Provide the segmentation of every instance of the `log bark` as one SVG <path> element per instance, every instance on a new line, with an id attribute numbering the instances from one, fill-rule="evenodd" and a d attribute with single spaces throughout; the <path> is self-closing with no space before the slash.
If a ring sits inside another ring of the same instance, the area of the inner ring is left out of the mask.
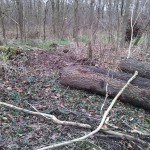
<path id="1" fill-rule="evenodd" d="M 111 70 L 109 70 L 105 68 L 100 67 L 88 66 L 84 66 L 85 69 L 85 67 L 88 68 L 91 72 L 95 73 L 99 73 L 101 74 L 109 76 L 107 77 L 113 78 L 118 80 L 122 80 L 126 82 L 132 77 L 132 74 L 130 74 L 119 72 L 115 72 Z M 140 88 L 150 88 L 150 80 L 145 78 L 140 77 L 136 77 L 136 79 L 132 81 L 132 84 L 139 87 Z"/>
<path id="2" fill-rule="evenodd" d="M 137 70 L 139 74 L 139 76 L 149 79 L 150 79 L 150 62 L 144 62 L 133 59 L 123 59 L 125 60 L 121 60 L 119 66 L 122 71 L 129 73 L 134 73 L 135 70 Z"/>
<path id="3" fill-rule="evenodd" d="M 108 94 L 110 97 L 114 97 L 125 84 L 126 82 L 127 81 L 111 77 L 104 73 L 102 73 L 99 71 L 96 70 L 101 70 L 99 67 L 99 69 L 96 67 L 88 66 L 74 65 L 76 66 L 71 66 L 63 68 L 62 73 L 61 71 L 60 83 L 66 86 L 72 87 L 73 88 L 85 90 L 99 94 L 104 95 L 105 97 L 106 91 L 106 85 L 108 82 Z M 136 106 L 149 110 L 150 110 L 150 88 L 145 88 L 147 89 L 141 88 L 140 88 L 137 86 L 131 84 L 128 87 L 122 94 L 119 99 L 123 102 L 129 103 Z"/>

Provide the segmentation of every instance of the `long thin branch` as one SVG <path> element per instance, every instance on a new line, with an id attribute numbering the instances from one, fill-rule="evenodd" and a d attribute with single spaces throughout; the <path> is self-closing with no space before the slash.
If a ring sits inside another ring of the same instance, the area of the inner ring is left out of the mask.
<path id="1" fill-rule="evenodd" d="M 133 136 L 122 133 L 116 131 L 108 130 L 105 129 L 101 131 L 104 132 L 102 133 L 113 135 L 121 138 L 125 138 L 129 140 L 133 140 L 134 141 L 142 144 L 146 144 L 146 142 L 140 139 L 133 137 Z M 148 142 L 147 144 L 150 149 L 150 145 Z"/>
<path id="2" fill-rule="evenodd" d="M 83 136 L 79 138 L 74 139 L 69 141 L 65 141 L 57 144 L 55 144 L 45 147 L 38 149 L 36 150 L 45 150 L 58 147 L 63 146 L 74 143 L 75 142 L 83 141 L 84 140 L 98 132 L 102 127 L 105 122 L 107 116 L 117 100 L 122 93 L 128 86 L 133 79 L 135 79 L 138 74 L 138 73 L 139 72 L 135 71 L 134 75 L 131 77 L 125 85 L 119 92 L 112 101 L 110 105 L 106 111 L 105 112 L 101 121 L 101 122 L 97 128 L 88 134 Z"/>
<path id="3" fill-rule="evenodd" d="M 66 121 L 62 121 L 58 119 L 53 115 L 48 114 L 39 112 L 32 111 L 18 107 L 4 102 L 0 102 L 0 105 L 5 105 L 3 106 L 9 107 L 16 110 L 22 111 L 26 113 L 28 113 L 34 115 L 39 115 L 44 117 L 48 119 L 50 119 L 55 123 L 63 125 L 68 125 L 82 127 L 87 128 L 91 128 L 91 126 L 87 124 L 84 124 L 76 122 Z"/>
<path id="4" fill-rule="evenodd" d="M 1 102 L 0 101 L 0 105 L 2 105 L 16 110 L 23 111 L 23 112 L 35 115 L 39 115 L 48 119 L 53 119 L 49 117 L 54 115 L 45 114 L 47 115 L 44 114 L 46 113 L 41 113 L 37 110 L 35 110 L 39 112 L 36 112 L 25 109 L 18 107 L 15 106 L 7 103 Z M 121 138 L 123 137 L 136 141 L 143 143 L 145 142 L 141 140 L 140 140 L 136 138 L 136 139 L 133 137 L 129 135 L 114 131 L 113 131 L 106 129 L 102 128 L 101 131 L 104 133 L 113 135 L 117 136 Z M 87 128 L 85 129 L 90 128 L 91 128 L 93 127 L 87 124 L 83 124 L 79 123 L 73 124 L 72 123 L 68 121 L 68 124 L 66 125 L 71 125 L 78 127 Z M 51 120 L 54 121 L 52 122 L 59 124 L 59 122 Z M 67 124 L 63 123 L 63 125 L 65 125 Z M 63 121 L 65 122 L 67 121 Z"/>

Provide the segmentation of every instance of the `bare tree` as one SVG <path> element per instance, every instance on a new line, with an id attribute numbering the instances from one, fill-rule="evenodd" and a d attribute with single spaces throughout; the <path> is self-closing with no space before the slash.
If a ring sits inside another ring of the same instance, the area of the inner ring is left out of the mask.
<path id="1" fill-rule="evenodd" d="M 99 27 L 100 16 L 102 11 L 101 7 L 102 3 L 101 5 L 102 1 L 103 0 L 99 0 L 96 6 L 97 11 L 97 15 L 95 27 L 93 31 L 93 43 L 95 44 L 97 36 L 96 34 L 97 34 Z"/>
<path id="2" fill-rule="evenodd" d="M 95 0 L 91 0 L 90 3 L 90 10 L 89 23 L 89 27 L 90 35 L 89 33 L 90 37 L 90 40 L 88 44 L 89 45 L 88 48 L 88 58 L 91 59 L 92 59 L 93 55 L 93 51 L 92 47 L 93 41 L 93 37 L 94 31 L 93 33 L 94 29 L 93 30 L 94 26 L 94 8 Z"/>
<path id="3" fill-rule="evenodd" d="M 53 0 L 51 0 L 51 4 L 52 12 L 52 24 L 53 30 L 53 34 L 56 35 L 56 29 L 55 16 L 55 1 Z"/>
<path id="4" fill-rule="evenodd" d="M 119 0 L 116 0 L 116 11 L 117 25 L 117 50 L 119 47 L 119 42 L 120 28 L 120 18 L 119 5 Z"/>
<path id="5" fill-rule="evenodd" d="M 79 17 L 78 15 L 79 11 L 78 13 L 79 9 L 78 11 L 79 7 L 79 0 L 74 0 L 74 22 L 73 35 L 73 39 L 74 37 L 76 44 L 77 42 L 77 46 L 79 46 L 78 39 L 79 23 Z"/>
<path id="6" fill-rule="evenodd" d="M 124 0 L 122 0 L 121 3 L 121 16 L 123 16 L 124 8 Z"/>
<path id="7" fill-rule="evenodd" d="M 131 0 L 126 0 L 125 9 L 123 17 L 122 26 L 122 32 L 121 30 L 122 34 L 121 36 L 122 40 L 121 38 L 121 44 L 120 42 L 121 47 L 124 47 L 125 43 L 126 30 L 127 26 L 127 21 L 128 23 L 130 9 L 128 8 L 130 8 Z"/>
<path id="8" fill-rule="evenodd" d="M 109 0 L 108 3 L 108 15 L 109 21 L 108 25 L 109 31 L 109 43 L 112 39 L 112 18 L 113 20 L 112 15 L 112 0 Z"/>
<path id="9" fill-rule="evenodd" d="M 4 10 L 1 9 L 4 7 L 4 3 L 3 0 L 0 2 L 0 17 L 2 29 L 3 35 L 4 43 L 6 43 L 6 33 L 4 20 L 5 14 Z"/>
<path id="10" fill-rule="evenodd" d="M 44 15 L 43 26 L 44 40 L 46 39 L 46 26 L 47 16 L 48 8 L 48 4 L 49 0 L 47 0 L 46 5 L 45 3 Z"/>
<path id="11" fill-rule="evenodd" d="M 133 20 L 135 20 L 138 14 L 139 6 L 139 0 L 135 0 L 135 5 L 134 3 L 135 6 L 133 14 Z"/>
<path id="12" fill-rule="evenodd" d="M 24 25 L 23 21 L 24 23 L 23 9 L 23 4 L 22 0 L 16 0 L 17 7 L 18 11 L 18 20 L 20 32 L 20 37 L 22 42 L 23 41 L 24 33 Z"/>
<path id="13" fill-rule="evenodd" d="M 56 0 L 56 13 L 55 11 L 56 15 L 56 19 L 55 17 L 56 21 L 56 24 L 57 28 L 56 32 L 57 36 L 58 39 L 60 36 L 60 0 Z"/>

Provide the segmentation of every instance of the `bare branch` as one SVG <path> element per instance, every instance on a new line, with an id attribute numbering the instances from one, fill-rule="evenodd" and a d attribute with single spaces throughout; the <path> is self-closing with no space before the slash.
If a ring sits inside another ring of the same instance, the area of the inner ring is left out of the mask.
<path id="1" fill-rule="evenodd" d="M 4 102 L 0 102 L 0 105 L 5 105 L 3 106 L 9 107 L 16 110 L 22 111 L 26 113 L 28 113 L 34 115 L 38 115 L 46 117 L 48 119 L 50 119 L 55 123 L 63 125 L 68 125 L 82 127 L 87 128 L 91 128 L 91 126 L 87 124 L 84 124 L 76 122 L 66 121 L 62 121 L 58 119 L 53 115 L 48 114 L 39 112 L 32 111 L 18 107 Z"/>
<path id="2" fill-rule="evenodd" d="M 133 79 L 135 79 L 138 74 L 138 73 L 139 72 L 135 71 L 134 75 L 131 77 L 125 85 L 119 92 L 116 96 L 112 101 L 110 105 L 106 111 L 105 112 L 101 121 L 101 122 L 97 128 L 88 134 L 82 137 L 74 139 L 69 141 L 65 141 L 60 143 L 51 145 L 43 148 L 37 149 L 40 150 L 45 150 L 58 147 L 63 146 L 74 143 L 75 142 L 83 141 L 84 140 L 98 132 L 100 130 L 101 130 L 102 127 L 105 122 L 107 116 L 117 100 L 122 93 L 128 86 Z"/>

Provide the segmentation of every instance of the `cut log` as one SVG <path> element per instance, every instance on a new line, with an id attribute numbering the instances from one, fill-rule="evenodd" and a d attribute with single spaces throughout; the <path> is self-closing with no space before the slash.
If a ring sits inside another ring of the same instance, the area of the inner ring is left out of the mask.
<path id="1" fill-rule="evenodd" d="M 78 89 L 88 90 L 88 91 L 103 95 L 105 96 L 106 92 L 106 85 L 108 82 L 108 93 L 110 97 L 114 97 L 125 84 L 126 83 L 124 80 L 120 80 L 116 78 L 111 78 L 105 74 L 97 71 L 94 71 L 98 69 L 97 67 L 88 66 L 74 65 L 76 66 L 71 66 L 63 68 L 62 73 L 61 71 L 60 83 L 66 86 L 67 86 Z M 150 110 L 150 88 L 144 89 L 137 86 L 131 85 L 129 85 L 127 89 L 123 92 L 119 99 L 124 102 L 130 103 L 131 104 L 145 109 Z"/>
<path id="2" fill-rule="evenodd" d="M 139 75 L 139 76 L 150 79 L 150 62 L 144 62 L 133 59 L 123 59 L 125 60 L 121 60 L 119 66 L 122 71 L 129 73 L 134 73 L 136 69 L 138 71 Z"/>
<path id="3" fill-rule="evenodd" d="M 106 75 L 111 78 L 117 79 L 118 80 L 122 80 L 126 82 L 132 77 L 132 74 L 130 74 L 119 72 L 115 72 L 111 70 L 109 70 L 105 68 L 100 67 L 88 66 L 82 66 L 88 68 L 91 72 L 95 73 L 99 73 L 105 75 Z M 139 87 L 140 88 L 150 88 L 150 80 L 145 78 L 139 77 L 135 77 L 137 78 L 133 80 L 132 83 L 134 85 Z"/>

